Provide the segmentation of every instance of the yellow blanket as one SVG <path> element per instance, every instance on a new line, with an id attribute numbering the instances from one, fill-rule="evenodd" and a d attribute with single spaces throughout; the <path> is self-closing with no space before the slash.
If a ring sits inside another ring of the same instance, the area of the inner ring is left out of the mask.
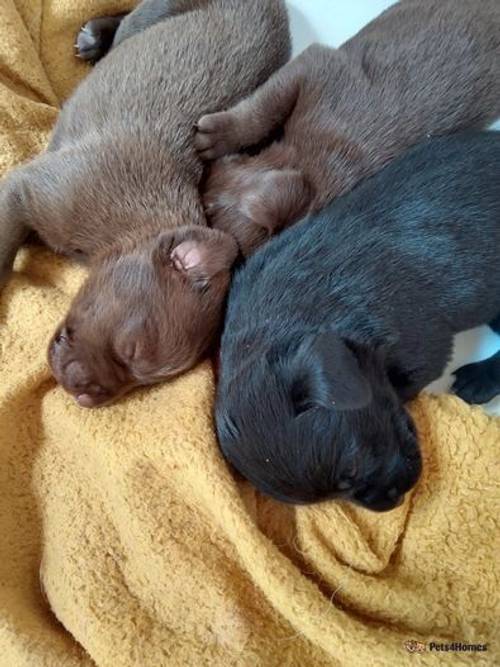
<path id="1" fill-rule="evenodd" d="M 213 377 L 207 364 L 172 384 L 137 393 L 110 409 L 82 411 L 52 380 L 45 359 L 47 341 L 83 277 L 83 271 L 39 248 L 20 252 L 14 277 L 0 298 L 0 665 L 7 667 L 118 666 L 156 667 L 164 665 L 372 666 L 499 664 L 500 579 L 499 482 L 500 422 L 449 397 L 420 399 L 412 408 L 421 437 L 425 463 L 423 479 L 404 506 L 381 516 L 338 503 L 295 509 L 281 506 L 259 496 L 245 483 L 234 480 L 219 455 L 211 424 Z M 0 4 L 0 172 L 42 149 L 61 103 L 87 69 L 72 57 L 74 36 L 84 18 L 123 9 L 132 3 L 107 0 L 2 0 Z M 455 641 L 488 645 L 472 657 L 428 646 Z M 420 656 L 411 655 L 405 644 L 409 639 L 426 643 Z"/>

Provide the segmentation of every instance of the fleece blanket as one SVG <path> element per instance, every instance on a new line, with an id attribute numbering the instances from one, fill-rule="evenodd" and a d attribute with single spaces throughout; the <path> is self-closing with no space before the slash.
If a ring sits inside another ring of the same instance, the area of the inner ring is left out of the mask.
<path id="1" fill-rule="evenodd" d="M 340 503 L 298 508 L 285 507 L 259 496 L 248 484 L 233 477 L 219 454 L 212 426 L 213 374 L 208 362 L 174 383 L 135 393 L 114 407 L 89 412 L 79 408 L 52 380 L 45 358 L 48 339 L 84 276 L 84 271 L 42 248 L 22 249 L 14 277 L 0 297 L 0 659 L 5 667 L 101 667 L 182 665 L 355 666 L 434 665 L 499 664 L 500 598 L 499 461 L 500 421 L 451 397 L 423 397 L 411 406 L 422 442 L 425 465 L 422 480 L 402 507 L 381 516 Z M 87 70 L 73 58 L 73 39 L 81 22 L 93 15 L 124 10 L 131 3 L 109 0 L 2 0 L 0 7 L 0 169 L 2 173 L 43 149 L 61 104 Z"/>

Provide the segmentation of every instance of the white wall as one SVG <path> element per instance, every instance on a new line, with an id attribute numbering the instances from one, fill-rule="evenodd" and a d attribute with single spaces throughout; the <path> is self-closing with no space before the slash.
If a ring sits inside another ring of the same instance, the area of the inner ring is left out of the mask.
<path id="1" fill-rule="evenodd" d="M 333 46 L 338 46 L 352 36 L 362 27 L 389 6 L 394 4 L 394 0 L 286 0 L 289 8 L 293 39 L 294 54 L 300 52 L 312 42 L 320 42 Z"/>

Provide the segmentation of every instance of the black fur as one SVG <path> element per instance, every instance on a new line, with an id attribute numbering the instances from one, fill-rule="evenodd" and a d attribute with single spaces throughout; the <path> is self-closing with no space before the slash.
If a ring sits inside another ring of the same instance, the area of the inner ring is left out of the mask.
<path id="1" fill-rule="evenodd" d="M 455 371 L 455 375 L 456 379 L 452 388 L 455 393 L 466 402 L 473 404 L 482 404 L 488 402 L 500 394 L 500 351 L 490 358 L 480 362 L 466 365 Z M 495 332 L 500 334 L 500 314 L 490 325 Z"/>
<path id="2" fill-rule="evenodd" d="M 112 46 L 118 29 L 126 15 L 125 13 L 120 15 L 105 17 L 98 17 L 87 22 L 80 30 L 77 36 L 76 44 L 77 54 L 80 58 L 94 64 L 100 60 L 108 53 Z"/>
<path id="3" fill-rule="evenodd" d="M 403 404 L 441 374 L 450 356 L 455 333 L 493 320 L 500 312 L 500 133 L 477 132 L 430 140 L 420 145 L 311 219 L 305 220 L 271 241 L 237 272 L 230 295 L 221 354 L 221 370 L 216 409 L 216 423 L 222 451 L 229 461 L 262 491 L 287 502 L 311 502 L 340 496 L 379 511 L 393 508 L 419 479 L 421 459 L 415 430 Z"/>
<path id="4" fill-rule="evenodd" d="M 488 402 L 497 396 L 500 392 L 500 351 L 490 358 L 480 362 L 466 365 L 458 369 L 455 373 L 456 379 L 453 386 L 453 391 L 461 398 L 465 401 L 472 404 L 482 404 Z"/>

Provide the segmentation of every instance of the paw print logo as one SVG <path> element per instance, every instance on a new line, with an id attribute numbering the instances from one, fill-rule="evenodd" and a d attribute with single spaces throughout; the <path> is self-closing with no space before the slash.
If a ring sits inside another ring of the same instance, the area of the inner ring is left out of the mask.
<path id="1" fill-rule="evenodd" d="M 403 644 L 409 653 L 421 653 L 425 652 L 427 647 L 425 643 L 414 640 L 408 640 Z"/>

